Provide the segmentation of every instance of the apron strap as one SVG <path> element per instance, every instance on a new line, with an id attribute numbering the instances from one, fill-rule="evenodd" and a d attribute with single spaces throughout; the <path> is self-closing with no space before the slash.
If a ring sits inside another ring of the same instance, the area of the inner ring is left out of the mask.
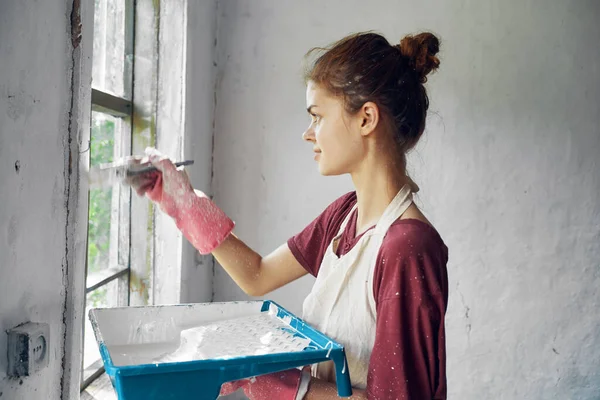
<path id="1" fill-rule="evenodd" d="M 374 233 L 380 233 L 385 234 L 389 228 L 406 210 L 412 203 L 412 189 L 410 184 L 405 184 L 396 195 L 386 209 L 374 228 Z M 358 204 L 356 203 L 352 208 L 343 221 L 335 238 L 339 238 L 343 233 L 353 214 L 357 209 Z"/>
<path id="2" fill-rule="evenodd" d="M 381 234 L 385 234 L 389 228 L 408 208 L 412 203 L 412 191 L 410 185 L 406 183 L 400 190 L 388 206 L 379 220 L 375 228 L 375 232 Z"/>

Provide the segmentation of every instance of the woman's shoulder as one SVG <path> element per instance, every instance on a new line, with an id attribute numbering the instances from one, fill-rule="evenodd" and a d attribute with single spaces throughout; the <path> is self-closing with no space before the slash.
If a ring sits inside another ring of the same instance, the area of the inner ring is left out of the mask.
<path id="1" fill-rule="evenodd" d="M 448 249 L 436 229 L 427 223 L 416 219 L 400 219 L 392 225 L 382 243 L 375 268 L 374 283 L 374 293 L 376 301 L 380 302 L 386 299 L 395 299 L 398 293 L 409 291 L 416 292 L 426 291 L 441 302 L 440 304 L 445 304 L 448 291 L 447 273 Z"/>
<path id="2" fill-rule="evenodd" d="M 431 225 L 426 222 L 413 218 L 407 219 L 399 219 L 391 225 L 383 241 L 383 246 L 391 246 L 394 248 L 432 248 L 442 249 L 447 247 L 437 230 Z"/>
<path id="3" fill-rule="evenodd" d="M 406 257 L 417 256 L 421 257 L 425 254 L 438 257 L 440 261 L 446 262 L 447 258 L 448 249 L 442 238 L 436 229 L 431 225 L 418 219 L 409 218 L 411 219 L 400 219 L 394 222 L 390 227 L 383 241 L 380 253 L 387 258 L 396 257 Z"/>
<path id="4" fill-rule="evenodd" d="M 342 212 L 349 212 L 352 207 L 356 204 L 357 200 L 356 191 L 351 191 L 342 195 L 333 201 L 327 208 L 333 211 Z"/>
<path id="5" fill-rule="evenodd" d="M 287 243 L 290 250 L 295 257 L 306 270 L 314 276 L 316 276 L 325 253 L 329 244 L 333 239 L 340 227 L 344 218 L 350 211 L 356 202 L 356 196 L 355 192 L 350 192 L 341 196 L 328 205 L 322 213 L 317 216 L 314 220 L 301 231 L 289 239 Z"/>
<path id="6" fill-rule="evenodd" d="M 320 219 L 325 225 L 325 230 L 337 233 L 337 231 L 341 225 L 344 219 L 350 212 L 356 203 L 357 201 L 356 192 L 352 191 L 345 194 L 339 197 L 327 206 L 327 207 L 321 214 L 318 219 Z"/>

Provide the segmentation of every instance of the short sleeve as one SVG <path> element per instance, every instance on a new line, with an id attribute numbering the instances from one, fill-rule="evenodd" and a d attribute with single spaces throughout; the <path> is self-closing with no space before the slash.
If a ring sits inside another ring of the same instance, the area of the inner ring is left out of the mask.
<path id="1" fill-rule="evenodd" d="M 426 225 L 420 227 L 412 223 L 393 225 L 396 234 L 384 242 L 379 254 L 375 272 L 374 287 L 377 315 L 375 344 L 370 358 L 367 391 L 369 399 L 446 399 L 445 315 L 447 302 L 447 249 L 435 231 Z"/>
<path id="2" fill-rule="evenodd" d="M 288 240 L 288 246 L 294 256 L 303 267 L 312 275 L 316 277 L 324 255 L 329 245 L 336 235 L 344 219 L 356 202 L 356 196 L 355 192 L 350 192 L 340 197 L 332 203 L 303 230 Z"/>

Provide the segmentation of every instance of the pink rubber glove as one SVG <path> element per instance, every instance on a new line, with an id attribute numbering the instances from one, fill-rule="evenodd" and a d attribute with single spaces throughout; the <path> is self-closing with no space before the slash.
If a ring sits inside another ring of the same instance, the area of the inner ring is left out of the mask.
<path id="1" fill-rule="evenodd" d="M 163 212 L 172 217 L 182 233 L 201 254 L 208 254 L 221 244 L 233 230 L 234 222 L 221 210 L 201 191 L 194 190 L 186 173 L 182 170 L 178 170 L 170 160 L 155 149 L 147 148 L 146 154 L 150 163 L 157 168 L 158 172 L 146 174 L 145 178 L 140 178 L 132 185 L 139 195 L 145 193 L 147 197 L 157 204 Z"/>
<path id="2" fill-rule="evenodd" d="M 224 383 L 221 388 L 220 396 L 223 396 L 231 394 L 241 388 L 247 397 L 251 400 L 269 400 L 273 399 L 282 400 L 299 400 L 305 397 L 308 387 L 308 381 L 310 378 L 308 371 L 302 371 L 298 369 L 291 369 L 284 371 L 265 375 L 261 375 L 253 378 Z M 301 385 L 304 381 L 305 385 Z"/>
<path id="3" fill-rule="evenodd" d="M 156 171 L 138 174 L 131 176 L 127 176 L 124 183 L 132 187 L 132 188 L 139 196 L 143 196 L 156 185 L 157 179 L 161 176 L 161 172 Z M 131 168 L 135 170 L 138 167 L 144 167 L 151 166 L 148 157 L 132 156 L 127 159 L 128 164 L 135 167 Z"/>

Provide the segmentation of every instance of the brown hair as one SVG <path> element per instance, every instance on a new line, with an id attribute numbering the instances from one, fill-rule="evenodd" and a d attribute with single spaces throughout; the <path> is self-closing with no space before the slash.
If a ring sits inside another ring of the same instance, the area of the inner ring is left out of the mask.
<path id="1" fill-rule="evenodd" d="M 326 48 L 314 48 L 308 52 L 307 57 L 317 50 L 323 52 L 305 72 L 305 82 L 312 81 L 335 95 L 342 96 L 347 113 L 355 114 L 365 102 L 372 101 L 379 107 L 384 117 L 392 126 L 395 140 L 403 154 L 416 144 L 424 130 L 429 101 L 423 84 L 427 81 L 427 75 L 439 67 L 439 59 L 435 56 L 439 50 L 439 41 L 437 37 L 427 32 L 412 36 L 405 36 L 398 45 L 392 45 L 381 35 L 369 32 L 350 35 Z"/>

